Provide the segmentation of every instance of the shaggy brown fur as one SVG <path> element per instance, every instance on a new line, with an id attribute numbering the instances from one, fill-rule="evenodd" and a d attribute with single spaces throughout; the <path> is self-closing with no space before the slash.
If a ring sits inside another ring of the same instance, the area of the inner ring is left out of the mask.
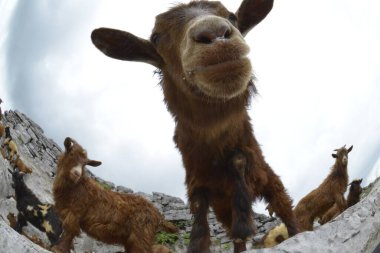
<path id="1" fill-rule="evenodd" d="M 0 138 L 5 135 L 5 126 L 4 125 L 0 123 Z"/>
<path id="2" fill-rule="evenodd" d="M 9 226 L 14 229 L 16 229 L 17 225 L 16 215 L 15 217 L 14 213 L 8 213 L 7 218 L 9 222 Z"/>
<path id="3" fill-rule="evenodd" d="M 142 197 L 130 194 L 125 194 L 117 193 L 102 187 L 96 182 L 85 175 L 85 165 L 94 166 L 99 166 L 101 162 L 87 159 L 87 152 L 76 142 L 70 138 L 66 138 L 64 142 L 65 151 L 59 159 L 57 166 L 57 175 L 53 185 L 53 194 L 56 205 L 56 209 L 62 220 L 62 226 L 64 231 L 61 242 L 53 248 L 53 252 L 69 252 L 70 247 L 74 238 L 79 235 L 81 229 L 93 238 L 109 244 L 120 244 L 124 246 L 126 252 L 141 253 L 148 253 L 152 252 L 153 243 L 156 232 L 160 229 L 170 232 L 174 232 L 177 230 L 175 226 L 165 220 L 156 208 L 149 202 Z"/>
<path id="4" fill-rule="evenodd" d="M 245 251 L 245 240 L 254 234 L 253 213 L 250 205 L 259 196 L 270 202 L 273 209 L 287 225 L 290 235 L 294 235 L 297 231 L 289 197 L 280 179 L 265 161 L 260 147 L 254 135 L 247 110 L 252 94 L 255 90 L 252 78 L 252 68 L 247 56 L 249 49 L 243 38 L 252 28 L 265 18 L 272 8 L 274 0 L 244 0 L 235 14 L 227 10 L 220 2 L 208 1 L 192 1 L 188 4 L 179 4 L 168 11 L 157 16 L 155 26 L 149 41 L 123 31 L 105 28 L 95 29 L 92 34 L 92 42 L 106 55 L 117 59 L 149 63 L 157 67 L 162 79 L 161 83 L 163 90 L 166 104 L 176 123 L 174 140 L 181 153 L 186 172 L 186 183 L 189 202 L 194 218 L 188 252 L 195 253 L 209 252 L 210 238 L 207 217 L 209 206 L 213 208 L 218 220 L 223 224 L 234 243 L 234 252 Z M 245 157 L 244 169 L 241 170 L 242 163 L 235 164 L 235 154 Z"/>
<path id="5" fill-rule="evenodd" d="M 344 147 L 334 150 L 338 153 L 332 155 L 336 160 L 332 168 L 330 173 L 320 186 L 301 199 L 294 210 L 300 231 L 313 230 L 313 223 L 315 218 L 320 217 L 335 204 L 337 205 L 340 212 L 342 212 L 346 207 L 346 202 L 344 196 L 344 192 L 346 191 L 348 182 L 347 166 L 348 162 L 348 153 L 352 150 L 353 146 L 347 149 Z"/>
<path id="6" fill-rule="evenodd" d="M 354 180 L 348 185 L 350 185 L 349 192 L 347 199 L 347 208 L 348 208 L 354 205 L 359 202 L 360 198 L 360 195 L 362 191 L 361 185 L 362 179 L 358 180 Z M 337 205 L 335 203 L 334 206 L 328 210 L 318 222 L 322 225 L 333 219 L 341 213 Z"/>

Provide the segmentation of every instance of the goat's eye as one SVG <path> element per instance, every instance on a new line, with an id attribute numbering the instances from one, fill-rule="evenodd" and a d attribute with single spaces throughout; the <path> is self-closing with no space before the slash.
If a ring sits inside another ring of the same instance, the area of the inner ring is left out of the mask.
<path id="1" fill-rule="evenodd" d="M 228 17 L 228 19 L 231 23 L 235 24 L 237 21 L 237 17 L 234 13 L 230 13 Z"/>
<path id="2" fill-rule="evenodd" d="M 161 36 L 159 33 L 154 33 L 152 34 L 150 39 L 153 44 L 156 45 L 159 43 Z"/>

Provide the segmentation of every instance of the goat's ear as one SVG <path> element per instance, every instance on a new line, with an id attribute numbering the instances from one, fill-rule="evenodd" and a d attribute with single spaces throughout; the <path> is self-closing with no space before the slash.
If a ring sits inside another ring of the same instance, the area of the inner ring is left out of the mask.
<path id="1" fill-rule="evenodd" d="M 347 153 L 351 152 L 352 148 L 353 150 L 353 144 L 347 151 Z"/>
<path id="2" fill-rule="evenodd" d="M 163 61 L 161 57 L 156 50 L 150 41 L 140 38 L 130 33 L 124 31 L 107 28 L 100 28 L 94 30 L 91 35 L 92 42 L 96 47 L 106 55 L 113 58 L 121 60 L 132 61 L 136 61 L 148 63 L 159 68 L 163 65 Z"/>
<path id="3" fill-rule="evenodd" d="M 66 151 L 69 151 L 73 145 L 73 140 L 69 137 L 67 137 L 66 139 L 65 137 L 64 144 Z"/>
<path id="4" fill-rule="evenodd" d="M 336 154 L 332 154 L 333 159 L 334 158 L 337 158 L 337 155 Z"/>
<path id="5" fill-rule="evenodd" d="M 101 165 L 102 163 L 100 161 L 92 160 L 88 160 L 86 164 L 89 166 L 96 167 Z"/>
<path id="6" fill-rule="evenodd" d="M 236 14 L 238 22 L 238 28 L 244 37 L 250 30 L 264 19 L 272 9 L 274 0 L 244 0 L 237 11 Z"/>

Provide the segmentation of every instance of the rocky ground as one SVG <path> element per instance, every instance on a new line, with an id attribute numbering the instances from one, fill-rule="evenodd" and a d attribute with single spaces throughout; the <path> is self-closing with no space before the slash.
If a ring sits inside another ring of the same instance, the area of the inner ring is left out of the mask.
<path id="1" fill-rule="evenodd" d="M 279 223 L 278 219 L 269 217 L 261 214 L 256 214 L 257 235 L 248 244 L 249 252 L 336 252 L 372 252 L 380 242 L 380 181 L 373 183 L 373 188 L 361 202 L 347 210 L 333 221 L 310 232 L 300 234 L 271 249 L 265 249 L 253 250 L 256 244 L 267 231 Z M 53 140 L 47 138 L 41 128 L 25 115 L 17 111 L 7 111 L 2 123 L 10 127 L 12 137 L 16 143 L 22 160 L 33 169 L 33 173 L 25 176 L 25 181 L 28 186 L 42 202 L 53 203 L 51 192 L 52 183 L 55 175 L 55 167 L 58 155 L 63 151 Z M 16 203 L 13 197 L 14 192 L 11 186 L 11 177 L 8 171 L 11 167 L 9 161 L 0 156 L 0 252 L 47 252 L 10 228 L 7 216 L 10 212 L 17 214 Z M 180 229 L 179 234 L 171 234 L 159 233 L 156 239 L 158 243 L 165 244 L 172 248 L 174 252 L 184 252 L 189 240 L 192 218 L 187 205 L 181 199 L 160 193 L 135 193 L 143 196 L 153 202 L 166 218 L 176 224 Z M 216 220 L 214 214 L 210 211 L 209 222 L 212 238 L 212 252 L 232 252 L 232 245 L 224 230 Z M 73 252 L 113 252 L 122 251 L 121 247 L 105 245 L 82 234 L 75 240 Z M 90 175 L 105 187 L 116 191 L 134 193 L 131 189 L 124 186 L 116 186 L 112 183 Z M 45 235 L 31 225 L 24 228 L 24 232 L 30 236 L 34 236 L 42 239 L 43 244 L 50 245 Z M 0 141 L 1 145 L 4 141 L 4 137 Z"/>

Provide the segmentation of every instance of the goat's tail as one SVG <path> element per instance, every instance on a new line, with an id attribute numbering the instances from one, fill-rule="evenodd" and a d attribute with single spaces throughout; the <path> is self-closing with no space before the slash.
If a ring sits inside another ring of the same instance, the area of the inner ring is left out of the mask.
<path id="1" fill-rule="evenodd" d="M 179 229 L 172 223 L 168 221 L 164 220 L 162 220 L 160 224 L 160 230 L 164 231 L 168 233 L 177 233 Z"/>

